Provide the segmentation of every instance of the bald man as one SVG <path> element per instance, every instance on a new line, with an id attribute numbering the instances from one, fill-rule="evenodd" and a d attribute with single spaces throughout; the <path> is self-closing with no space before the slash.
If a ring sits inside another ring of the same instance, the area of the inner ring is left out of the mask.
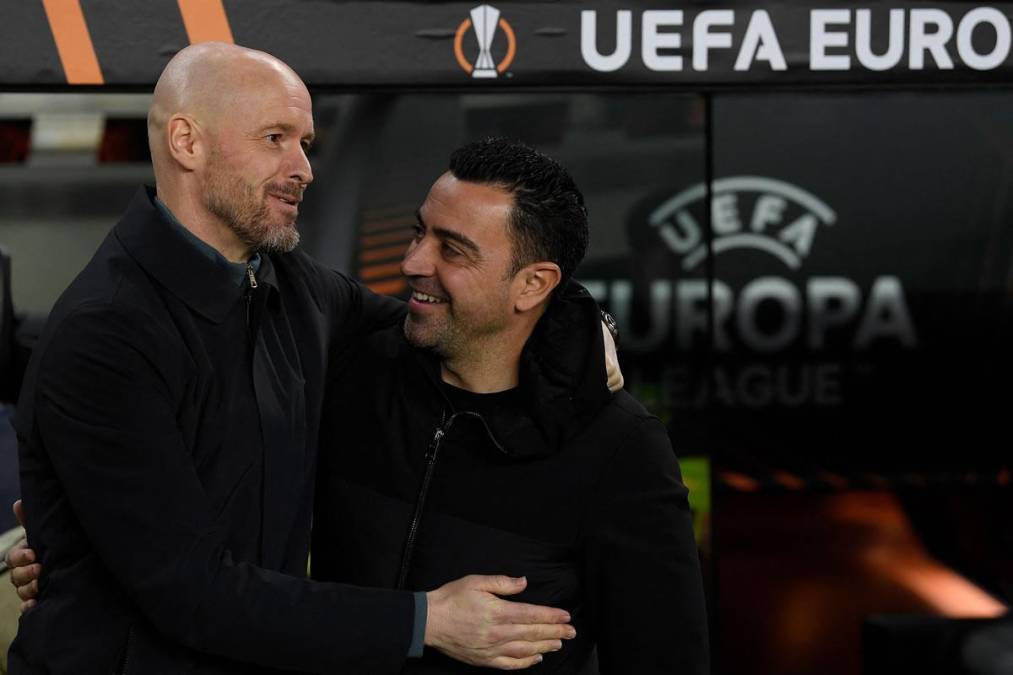
<path id="1" fill-rule="evenodd" d="M 314 177 L 305 153 L 314 136 L 310 96 L 295 72 L 270 55 L 220 43 L 188 47 L 171 60 L 158 81 L 148 121 L 157 189 L 142 188 L 87 266 L 56 303 L 29 366 L 16 415 L 26 525 L 44 573 L 38 603 L 24 614 L 9 656 L 11 673 L 254 673 L 277 669 L 327 673 L 394 673 L 425 644 L 470 663 L 511 669 L 526 667 L 573 634 L 566 612 L 499 599 L 522 590 L 524 582 L 503 577 L 467 577 L 424 595 L 305 580 L 321 400 L 330 355 L 342 353 L 361 336 L 402 318 L 401 303 L 371 294 L 351 279 L 317 265 L 297 248 L 296 218 L 304 190 Z"/>

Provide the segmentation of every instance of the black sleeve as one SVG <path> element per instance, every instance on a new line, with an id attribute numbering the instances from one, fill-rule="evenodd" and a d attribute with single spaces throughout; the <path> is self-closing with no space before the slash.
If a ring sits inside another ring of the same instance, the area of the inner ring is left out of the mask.
<path id="1" fill-rule="evenodd" d="M 588 599 L 596 633 L 601 675 L 632 673 L 640 675 L 704 675 L 709 672 L 706 607 L 687 494 L 665 427 L 654 417 L 644 421 L 607 466 L 586 526 L 585 553 Z"/>
<path id="2" fill-rule="evenodd" d="M 352 672 L 400 672 L 411 640 L 414 600 L 410 593 L 311 582 L 234 561 L 225 545 L 227 534 L 208 501 L 175 421 L 175 408 L 166 383 L 150 357 L 158 347 L 157 336 L 134 316 L 122 316 L 105 306 L 79 310 L 65 320 L 42 357 L 35 397 L 36 429 L 74 513 L 98 557 L 131 600 L 166 638 L 200 651 L 267 666 L 319 673 Z"/>
<path id="3" fill-rule="evenodd" d="M 329 310 L 330 328 L 330 339 L 328 355 L 329 378 L 333 379 L 345 372 L 358 356 L 363 339 L 367 336 L 402 322 L 407 313 L 407 304 L 400 299 L 375 293 L 359 282 L 340 272 L 317 265 L 317 271 L 322 277 L 332 303 Z"/>
<path id="4" fill-rule="evenodd" d="M 332 334 L 350 337 L 362 336 L 381 329 L 389 327 L 403 320 L 407 310 L 407 304 L 400 299 L 375 293 L 361 283 L 340 272 L 332 270 L 324 270 L 324 279 L 329 287 L 333 305 L 331 315 L 334 321 Z"/>

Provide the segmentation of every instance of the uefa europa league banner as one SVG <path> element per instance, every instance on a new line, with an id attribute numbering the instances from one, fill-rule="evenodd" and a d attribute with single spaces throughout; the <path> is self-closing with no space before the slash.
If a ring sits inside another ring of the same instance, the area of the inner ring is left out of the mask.
<path id="1" fill-rule="evenodd" d="M 668 143 L 666 153 L 682 153 L 675 162 L 662 153 L 636 155 L 633 148 L 611 152 L 608 172 L 630 171 L 635 161 L 648 167 L 607 198 L 629 204 L 621 211 L 605 209 L 599 188 L 588 196 L 592 224 L 624 232 L 623 243 L 584 262 L 576 276 L 617 319 L 627 388 L 668 424 L 674 443 L 682 454 L 711 453 L 721 469 L 737 466 L 762 485 L 767 466 L 788 467 L 794 477 L 813 486 L 876 485 L 880 479 L 978 484 L 1009 479 L 1008 422 L 1009 384 L 1013 379 L 1013 294 L 1009 292 L 1013 260 L 1013 209 L 1007 168 L 1013 145 L 1013 92 L 858 92 L 716 96 L 713 103 L 714 175 L 708 200 L 699 145 Z"/>
<path id="2" fill-rule="evenodd" d="M 652 1 L 449 3 L 411 2 L 335 2 L 327 0 L 156 0 L 128 3 L 117 0 L 21 0 L 4 4 L 4 36 L 0 43 L 0 86 L 8 88 L 99 86 L 150 88 L 171 54 L 190 43 L 219 39 L 265 50 L 290 63 L 312 87 L 412 86 L 496 87 L 658 85 L 696 88 L 725 85 L 915 85 L 954 82 L 1012 82 L 1011 25 L 1013 2 L 707 3 Z"/>

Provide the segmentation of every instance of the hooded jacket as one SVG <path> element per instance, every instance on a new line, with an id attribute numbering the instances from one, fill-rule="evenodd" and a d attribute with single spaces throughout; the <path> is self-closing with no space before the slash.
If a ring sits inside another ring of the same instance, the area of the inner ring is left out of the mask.
<path id="1" fill-rule="evenodd" d="M 597 306 L 585 290 L 573 284 L 553 300 L 522 353 L 517 391 L 471 398 L 481 410 L 462 408 L 470 397 L 447 393 L 436 356 L 407 344 L 399 327 L 382 331 L 345 356 L 351 371 L 330 385 L 323 412 L 320 465 L 312 547 L 312 571 L 314 578 L 380 587 L 428 591 L 466 574 L 504 574 L 528 577 L 527 589 L 511 599 L 568 609 L 578 635 L 531 672 L 572 673 L 702 674 L 708 671 L 705 605 L 687 495 L 665 426 L 624 391 L 610 396 L 606 386 Z M 479 672 L 427 648 L 424 658 L 407 663 L 404 673 Z M 370 378 L 368 389 L 355 385 Z"/>

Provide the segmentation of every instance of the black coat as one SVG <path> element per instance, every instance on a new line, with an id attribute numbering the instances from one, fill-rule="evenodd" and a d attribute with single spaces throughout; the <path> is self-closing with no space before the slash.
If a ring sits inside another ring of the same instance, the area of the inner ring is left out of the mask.
<path id="1" fill-rule="evenodd" d="M 399 303 L 372 294 L 338 273 L 323 269 L 301 252 L 263 256 L 256 289 L 239 288 L 225 264 L 204 256 L 155 210 L 152 192 L 141 191 L 81 274 L 56 303 L 29 367 L 16 417 L 27 528 L 44 569 L 38 605 L 23 616 L 10 655 L 10 673 L 137 674 L 256 672 L 260 666 L 317 672 L 397 672 L 405 659 L 414 622 L 412 594 L 310 582 L 305 577 L 320 410 L 329 352 L 382 325 L 391 325 L 403 313 Z"/>
<path id="2" fill-rule="evenodd" d="M 582 290 L 555 302 L 539 324 L 522 358 L 520 391 L 479 414 L 457 408 L 440 382 L 438 362 L 430 355 L 407 345 L 398 327 L 381 332 L 348 358 L 354 363 L 347 376 L 330 384 L 325 405 L 311 567 L 315 578 L 391 588 L 429 590 L 467 574 L 526 575 L 529 587 L 516 599 L 559 607 L 571 612 L 578 635 L 531 672 L 697 675 L 708 672 L 706 616 L 702 585 L 687 496 L 665 426 L 625 392 L 607 394 L 597 306 Z M 406 673 L 477 672 L 427 649 L 423 660 L 408 662 Z M 372 377 L 369 388 L 356 385 Z"/>

